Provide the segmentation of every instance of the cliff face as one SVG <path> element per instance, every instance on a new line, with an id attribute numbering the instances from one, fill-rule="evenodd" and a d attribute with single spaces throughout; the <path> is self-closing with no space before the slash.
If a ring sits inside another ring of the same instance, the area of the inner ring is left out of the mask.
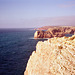
<path id="1" fill-rule="evenodd" d="M 36 36 L 34 33 L 34 38 L 47 38 L 58 37 L 62 37 L 66 34 L 74 34 L 75 30 L 75 27 L 52 27 L 50 28 L 46 31 L 39 31 L 41 30 L 34 32 L 38 34 Z"/>
<path id="2" fill-rule="evenodd" d="M 71 36 L 73 37 L 67 37 L 57 38 L 57 37 L 49 39 L 48 40 L 43 42 L 41 41 L 37 43 L 36 47 L 36 51 L 33 51 L 33 52 L 29 59 L 27 64 L 26 71 L 25 70 L 24 75 L 75 75 L 75 35 Z"/>
<path id="3" fill-rule="evenodd" d="M 42 31 L 36 31 L 34 34 L 34 38 L 43 38 L 44 37 L 44 33 L 46 32 Z"/>

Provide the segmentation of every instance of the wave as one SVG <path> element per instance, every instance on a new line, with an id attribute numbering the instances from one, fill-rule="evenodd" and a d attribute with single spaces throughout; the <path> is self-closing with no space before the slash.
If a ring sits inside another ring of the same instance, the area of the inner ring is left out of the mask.
<path id="1" fill-rule="evenodd" d="M 31 37 L 28 39 L 35 39 L 33 40 L 42 39 L 51 39 L 49 38 L 37 38 Z"/>

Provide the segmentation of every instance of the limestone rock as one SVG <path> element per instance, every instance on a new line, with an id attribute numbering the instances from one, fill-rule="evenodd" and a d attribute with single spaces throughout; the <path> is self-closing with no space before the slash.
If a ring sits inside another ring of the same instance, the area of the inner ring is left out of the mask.
<path id="1" fill-rule="evenodd" d="M 41 41 L 37 43 L 36 47 L 36 51 L 33 51 L 33 52 L 29 59 L 27 64 L 26 71 L 25 70 L 24 75 L 75 75 L 75 35 L 71 36 L 73 37 L 63 37 L 61 38 L 57 37 L 49 39 L 48 40 L 43 42 Z"/>

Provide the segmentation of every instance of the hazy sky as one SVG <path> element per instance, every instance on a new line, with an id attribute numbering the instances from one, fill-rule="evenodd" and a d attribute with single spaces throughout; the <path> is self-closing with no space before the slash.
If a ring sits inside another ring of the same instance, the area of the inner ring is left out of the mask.
<path id="1" fill-rule="evenodd" d="M 0 28 L 24 28 L 39 27 L 49 25 L 75 25 L 75 0 L 0 0 Z"/>

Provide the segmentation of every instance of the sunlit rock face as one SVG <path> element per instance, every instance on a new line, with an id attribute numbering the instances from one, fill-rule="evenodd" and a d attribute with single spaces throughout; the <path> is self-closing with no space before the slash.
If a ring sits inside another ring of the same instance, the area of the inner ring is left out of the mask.
<path id="1" fill-rule="evenodd" d="M 34 34 L 34 38 L 43 38 L 44 36 L 44 31 L 36 31 Z"/>
<path id="2" fill-rule="evenodd" d="M 36 46 L 36 51 L 33 51 L 33 52 L 28 61 L 26 69 L 24 73 L 24 75 L 75 75 L 75 35 L 71 36 L 73 37 L 63 37 L 61 38 L 57 37 L 49 39 L 48 40 L 43 42 L 41 41 L 38 42 Z"/>

